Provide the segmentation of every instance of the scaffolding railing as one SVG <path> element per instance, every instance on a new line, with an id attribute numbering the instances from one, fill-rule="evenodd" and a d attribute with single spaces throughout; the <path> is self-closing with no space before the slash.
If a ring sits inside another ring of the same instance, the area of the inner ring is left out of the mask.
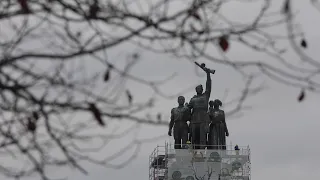
<path id="1" fill-rule="evenodd" d="M 149 180 L 164 180 L 166 175 L 167 169 L 167 157 L 166 159 L 167 151 L 166 153 L 167 149 L 165 146 L 160 146 L 158 145 L 153 151 L 149 157 Z"/>
<path id="2" fill-rule="evenodd" d="M 235 150 L 233 146 L 231 145 L 198 145 L 182 144 L 180 149 L 175 149 L 175 144 L 169 144 L 167 145 L 168 149 L 167 150 L 168 154 L 175 154 L 175 152 L 176 150 L 187 149 L 196 151 L 213 150 L 223 150 L 229 155 L 248 155 L 250 154 L 250 150 L 249 146 L 238 146 L 238 149 L 240 150 Z"/>

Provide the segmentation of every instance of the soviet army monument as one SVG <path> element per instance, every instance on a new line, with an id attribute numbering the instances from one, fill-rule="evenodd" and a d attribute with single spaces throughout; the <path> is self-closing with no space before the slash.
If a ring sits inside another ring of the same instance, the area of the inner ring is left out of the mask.
<path id="1" fill-rule="evenodd" d="M 215 70 L 206 67 L 205 64 L 194 63 L 206 73 L 206 81 L 205 90 L 201 84 L 195 87 L 195 94 L 188 102 L 186 97 L 182 96 L 177 97 L 177 106 L 171 109 L 171 117 L 169 127 L 168 135 L 174 137 L 174 144 L 165 143 L 165 146 L 157 146 L 150 156 L 149 161 L 149 180 L 223 180 L 229 180 L 233 179 L 250 180 L 250 151 L 249 146 L 241 147 L 237 145 L 235 149 L 230 145 L 226 145 L 226 139 L 229 135 L 229 130 L 226 123 L 224 111 L 219 108 L 224 104 L 218 99 L 210 100 L 212 83 L 211 75 L 215 74 Z"/>

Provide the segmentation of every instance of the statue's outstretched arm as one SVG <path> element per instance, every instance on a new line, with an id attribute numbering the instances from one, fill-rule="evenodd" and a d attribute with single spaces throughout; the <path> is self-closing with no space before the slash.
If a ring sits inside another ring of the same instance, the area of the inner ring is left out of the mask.
<path id="1" fill-rule="evenodd" d="M 174 123 L 174 111 L 173 113 L 174 109 L 172 109 L 171 112 L 171 116 L 170 120 L 171 118 L 169 125 L 169 131 L 172 130 Z"/>
<path id="2" fill-rule="evenodd" d="M 211 76 L 209 71 L 208 70 L 207 75 L 206 88 L 205 93 L 208 97 L 209 98 L 210 98 L 212 83 Z"/>

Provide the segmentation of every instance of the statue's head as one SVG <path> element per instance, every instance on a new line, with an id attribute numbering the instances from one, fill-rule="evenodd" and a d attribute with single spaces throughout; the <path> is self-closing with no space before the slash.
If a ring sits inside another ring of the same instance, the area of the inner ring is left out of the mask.
<path id="1" fill-rule="evenodd" d="M 195 89 L 197 94 L 202 94 L 203 92 L 203 86 L 202 85 L 198 85 L 198 87 L 197 85 Z"/>
<path id="2" fill-rule="evenodd" d="M 179 96 L 178 99 L 178 104 L 180 105 L 184 105 L 185 101 L 185 100 L 184 96 Z"/>
<path id="3" fill-rule="evenodd" d="M 214 106 L 214 101 L 210 100 L 209 102 L 209 106 L 212 107 Z"/>
<path id="4" fill-rule="evenodd" d="M 222 106 L 222 103 L 219 99 L 215 99 L 213 102 L 213 106 L 216 108 L 220 108 L 218 107 Z"/>

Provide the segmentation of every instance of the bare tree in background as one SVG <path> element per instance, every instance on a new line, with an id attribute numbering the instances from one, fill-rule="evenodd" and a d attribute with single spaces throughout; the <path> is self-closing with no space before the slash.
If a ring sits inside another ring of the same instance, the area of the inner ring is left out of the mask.
<path id="1" fill-rule="evenodd" d="M 109 128 L 111 120 L 127 120 L 142 124 L 167 125 L 158 114 L 159 121 L 137 115 L 142 111 L 153 106 L 154 102 L 153 97 L 145 102 L 137 102 L 130 90 L 126 88 L 125 81 L 131 80 L 151 88 L 159 95 L 167 97 L 166 93 L 157 88 L 172 77 L 159 82 L 149 81 L 137 77 L 130 73 L 130 69 L 137 64 L 140 57 L 139 53 L 128 51 L 128 64 L 122 67 L 116 66 L 107 56 L 109 51 L 127 43 L 132 43 L 143 49 L 189 59 L 193 61 L 202 58 L 208 61 L 231 67 L 247 79 L 241 97 L 229 102 L 237 105 L 228 114 L 233 116 L 243 108 L 243 102 L 248 96 L 259 92 L 261 87 L 250 87 L 256 72 L 245 70 L 250 67 L 277 81 L 304 89 L 299 97 L 300 102 L 304 97 L 304 90 L 318 92 L 320 85 L 316 80 L 320 70 L 320 63 L 305 54 L 301 48 L 308 48 L 302 32 L 295 32 L 294 11 L 291 7 L 291 1 L 284 1 L 283 9 L 277 13 L 272 12 L 270 0 L 261 0 L 261 9 L 253 22 L 245 24 L 232 22 L 221 14 L 221 8 L 232 1 L 216 0 L 185 0 L 181 1 L 165 0 L 148 0 L 142 1 L 116 0 L 112 1 L 96 0 L 0 0 L 0 105 L 1 109 L 0 132 L 0 153 L 28 165 L 14 168 L 1 160 L 0 171 L 5 176 L 17 179 L 38 175 L 44 180 L 51 179 L 47 172 L 49 167 L 73 167 L 87 175 L 82 163 L 87 162 L 109 167 L 119 168 L 131 161 L 135 154 L 121 165 L 114 165 L 109 163 L 114 157 L 118 156 L 130 147 L 136 146 L 136 153 L 143 140 L 135 140 L 123 150 L 111 157 L 95 158 L 93 154 L 104 148 L 110 140 L 121 136 L 138 127 L 138 124 L 117 134 L 114 130 L 106 134 L 105 128 Z M 235 41 L 251 49 L 266 54 L 284 67 L 264 61 L 254 61 L 232 60 L 227 57 L 227 51 L 231 48 L 230 43 Z M 276 42 L 282 39 L 289 39 L 292 48 L 309 67 L 303 68 L 292 64 L 282 57 L 284 50 L 275 47 Z M 267 29 L 278 25 L 287 25 L 288 36 L 281 37 L 269 34 Z M 99 147 L 85 148 L 80 146 L 95 141 L 101 142 Z M 221 56 L 210 53 L 214 49 L 220 50 Z M 126 104 L 120 101 L 124 97 L 128 100 Z M 311 1 L 318 8 L 317 1 Z"/>

